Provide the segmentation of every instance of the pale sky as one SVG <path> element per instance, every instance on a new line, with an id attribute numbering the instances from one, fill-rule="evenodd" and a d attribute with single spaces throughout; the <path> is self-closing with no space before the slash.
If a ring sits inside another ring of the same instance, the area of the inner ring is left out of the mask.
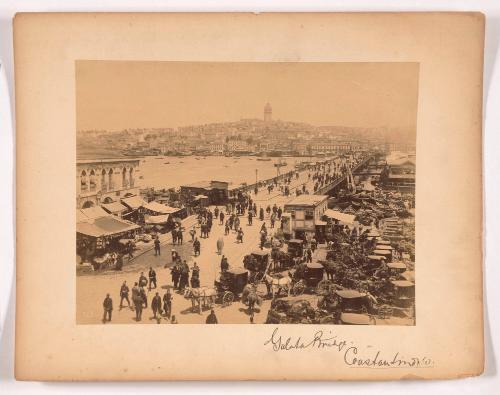
<path id="1" fill-rule="evenodd" d="M 97 129 L 116 130 L 131 128 L 173 127 L 216 122 L 236 121 L 242 118 L 263 118 L 263 108 L 266 102 L 270 102 L 273 109 L 273 119 L 310 123 L 314 125 L 337 125 L 359 127 L 385 127 L 397 129 L 408 134 L 415 134 L 418 96 L 418 63 L 267 63 L 179 62 L 93 61 L 76 61 L 77 130 Z"/>

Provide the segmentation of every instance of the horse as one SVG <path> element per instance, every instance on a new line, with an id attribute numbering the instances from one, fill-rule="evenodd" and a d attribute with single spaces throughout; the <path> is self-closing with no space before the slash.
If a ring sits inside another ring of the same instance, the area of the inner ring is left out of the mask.
<path id="1" fill-rule="evenodd" d="M 272 297 L 278 296 L 281 291 L 285 291 L 287 294 L 287 296 L 290 296 L 292 285 L 292 280 L 289 275 L 282 276 L 282 275 L 271 276 L 266 274 L 265 279 L 266 283 L 271 285 Z"/>
<path id="2" fill-rule="evenodd" d="M 256 303 L 259 307 L 262 303 L 262 298 L 258 295 L 256 290 L 256 286 L 251 284 L 247 284 L 244 288 L 242 292 L 242 295 L 241 300 L 243 304 L 248 305 L 250 312 L 251 310 L 252 313 Z"/>
<path id="3" fill-rule="evenodd" d="M 215 303 L 217 292 L 215 288 L 211 288 L 207 287 L 196 288 L 186 287 L 184 291 L 184 297 L 187 299 L 191 299 L 193 312 L 197 308 L 200 315 L 204 307 L 209 308 Z"/>

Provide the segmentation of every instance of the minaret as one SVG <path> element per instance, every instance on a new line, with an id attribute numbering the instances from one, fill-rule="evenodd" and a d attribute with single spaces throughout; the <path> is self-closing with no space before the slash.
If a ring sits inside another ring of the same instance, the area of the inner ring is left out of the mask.
<path id="1" fill-rule="evenodd" d="M 270 122 L 272 119 L 272 108 L 270 104 L 271 103 L 267 103 L 264 108 L 264 121 L 266 122 Z"/>

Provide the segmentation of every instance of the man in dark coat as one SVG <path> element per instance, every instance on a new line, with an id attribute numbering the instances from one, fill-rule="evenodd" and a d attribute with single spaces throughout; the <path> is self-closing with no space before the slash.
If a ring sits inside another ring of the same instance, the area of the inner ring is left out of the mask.
<path id="1" fill-rule="evenodd" d="M 226 272 L 229 268 L 228 259 L 223 255 L 220 263 L 221 271 L 222 272 Z"/>
<path id="2" fill-rule="evenodd" d="M 149 290 L 151 291 L 153 283 L 154 285 L 154 289 L 158 288 L 157 287 L 156 271 L 155 273 L 155 271 L 151 266 L 148 273 L 149 281 Z"/>
<path id="3" fill-rule="evenodd" d="M 253 215 L 252 211 L 249 211 L 248 214 L 248 225 L 250 226 L 252 225 Z"/>
<path id="4" fill-rule="evenodd" d="M 200 286 L 200 281 L 199 276 L 200 270 L 195 261 L 192 269 L 191 280 L 191 287 L 194 288 L 199 288 Z"/>
<path id="5" fill-rule="evenodd" d="M 193 244 L 194 254 L 195 256 L 199 256 L 201 251 L 201 245 L 200 241 L 196 238 Z"/>
<path id="6" fill-rule="evenodd" d="M 224 217 L 225 217 L 223 212 L 221 209 L 219 216 L 220 221 L 219 223 L 221 226 L 224 222 Z"/>
<path id="7" fill-rule="evenodd" d="M 143 287 L 147 286 L 148 282 L 147 278 L 145 277 L 143 272 L 141 272 L 140 277 L 138 283 L 139 287 Z"/>
<path id="8" fill-rule="evenodd" d="M 151 302 L 151 306 L 153 313 L 153 318 L 155 319 L 159 318 L 157 316 L 157 313 L 161 315 L 162 300 L 157 291 Z"/>
<path id="9" fill-rule="evenodd" d="M 138 283 L 136 282 L 132 290 L 132 300 L 134 304 L 135 308 L 136 316 L 136 321 L 141 321 L 142 318 L 143 300 L 141 296 L 139 286 L 138 288 Z"/>
<path id="10" fill-rule="evenodd" d="M 140 296 L 142 300 L 145 309 L 146 308 L 148 307 L 147 295 L 145 290 L 144 287 L 140 287 Z"/>
<path id="11" fill-rule="evenodd" d="M 120 311 L 123 307 L 123 300 L 126 300 L 128 304 L 129 309 L 130 308 L 129 291 L 129 287 L 127 286 L 126 281 L 124 281 L 120 289 L 120 307 L 119 305 Z"/>
<path id="12" fill-rule="evenodd" d="M 110 294 L 108 293 L 105 298 L 103 302 L 103 306 L 104 312 L 102 321 L 104 322 L 102 323 L 106 323 L 106 321 L 111 321 L 111 319 L 113 307 L 112 299 L 110 298 Z"/>
<path id="13" fill-rule="evenodd" d="M 211 309 L 211 311 L 209 315 L 208 315 L 206 320 L 206 324 L 218 324 L 218 322 L 217 318 L 213 309 Z"/>
<path id="14" fill-rule="evenodd" d="M 160 255 L 161 255 L 160 250 L 160 242 L 158 236 L 156 236 L 154 242 L 154 246 L 155 256 Z"/>
<path id="15" fill-rule="evenodd" d="M 183 261 L 181 268 L 180 280 L 179 289 L 182 291 L 184 291 L 185 287 L 189 285 L 189 266 L 188 266 L 186 261 Z"/>
<path id="16" fill-rule="evenodd" d="M 172 310 L 172 296 L 170 292 L 170 288 L 168 288 L 166 293 L 164 294 L 163 299 L 163 308 L 165 315 L 167 319 L 170 319 Z"/>
<path id="17" fill-rule="evenodd" d="M 178 287 L 179 280 L 180 276 L 180 268 L 178 263 L 176 262 L 172 268 L 171 271 L 172 280 L 174 288 L 175 289 L 179 288 Z"/>

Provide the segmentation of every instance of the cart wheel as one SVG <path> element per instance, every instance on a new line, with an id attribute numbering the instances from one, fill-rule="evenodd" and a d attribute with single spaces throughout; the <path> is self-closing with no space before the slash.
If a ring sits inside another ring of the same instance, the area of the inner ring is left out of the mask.
<path id="1" fill-rule="evenodd" d="M 234 300 L 234 295 L 232 292 L 228 291 L 226 291 L 223 296 L 222 301 L 223 306 L 227 306 L 231 305 Z"/>
<path id="2" fill-rule="evenodd" d="M 319 282 L 317 286 L 317 294 L 321 295 L 325 295 L 331 293 L 331 291 L 333 288 L 333 282 L 330 280 L 323 280 Z"/>
<path id="3" fill-rule="evenodd" d="M 305 289 L 305 286 L 303 282 L 297 282 L 293 287 L 291 292 L 293 296 L 298 296 L 304 293 Z"/>

